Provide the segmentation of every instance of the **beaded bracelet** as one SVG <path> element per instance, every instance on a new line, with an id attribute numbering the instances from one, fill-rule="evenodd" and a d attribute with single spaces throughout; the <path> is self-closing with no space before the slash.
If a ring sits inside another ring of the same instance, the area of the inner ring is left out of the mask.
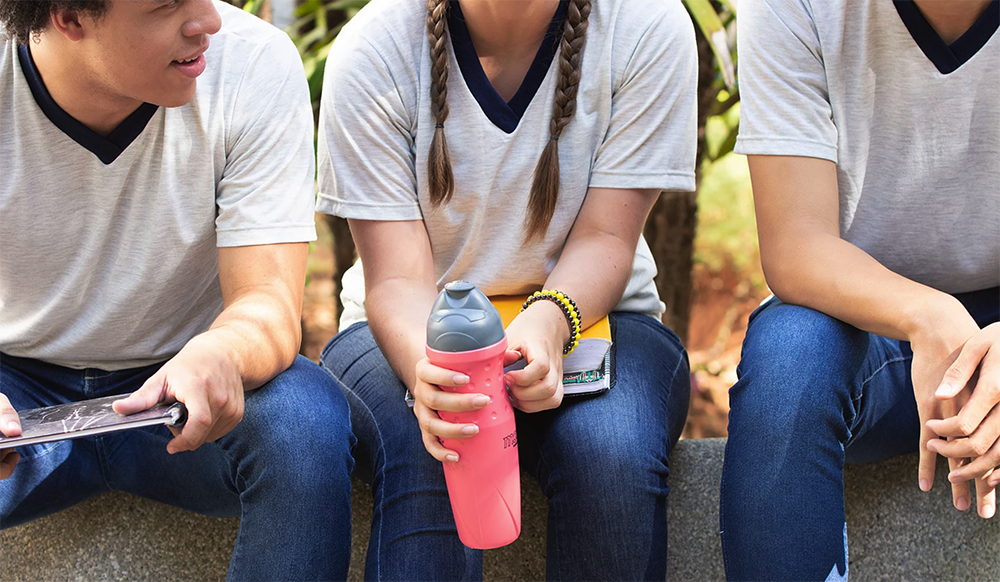
<path id="1" fill-rule="evenodd" d="M 574 350 L 579 344 L 581 333 L 581 322 L 582 318 L 579 310 L 575 302 L 567 295 L 557 290 L 550 290 L 545 289 L 535 292 L 526 299 L 521 308 L 522 312 L 530 306 L 533 302 L 540 300 L 548 300 L 553 302 L 560 307 L 567 319 L 570 329 L 570 337 L 563 349 L 563 355 L 564 357 Z"/>

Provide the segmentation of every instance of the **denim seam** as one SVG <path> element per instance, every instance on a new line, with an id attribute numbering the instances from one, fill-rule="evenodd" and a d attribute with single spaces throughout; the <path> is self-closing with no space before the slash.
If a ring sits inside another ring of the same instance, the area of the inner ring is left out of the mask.
<path id="1" fill-rule="evenodd" d="M 879 368 L 872 372 L 862 383 L 862 395 L 866 385 L 878 374 L 884 369 L 891 364 L 908 361 L 913 357 L 902 356 L 900 357 L 888 360 L 882 364 Z M 857 397 L 860 398 L 861 396 Z"/>
<path id="2" fill-rule="evenodd" d="M 378 445 L 377 454 L 379 461 L 383 463 L 382 471 L 383 473 L 383 488 L 384 486 L 384 464 L 385 454 L 381 428 L 376 417 L 363 399 L 359 397 L 330 369 L 325 365 L 321 358 L 319 366 L 324 370 L 340 385 L 348 389 L 351 393 L 361 405 L 366 413 L 371 419 L 375 427 L 378 440 Z M 384 518 L 379 520 L 379 526 L 377 532 L 375 532 L 376 540 L 376 580 L 382 580 L 381 572 L 382 530 Z M 384 496 L 383 492 L 379 492 L 378 508 L 379 513 L 383 513 L 382 500 Z M 376 467 L 372 467 L 372 476 L 379 473 Z M 370 532 L 369 537 L 369 553 L 371 546 L 371 538 L 372 534 Z M 375 498 L 375 492 L 373 486 L 373 505 Z M 351 405 L 350 399 L 347 405 Z"/>
<path id="3" fill-rule="evenodd" d="M 111 490 L 117 490 L 112 474 L 107 450 L 104 439 L 103 437 L 95 437 L 95 445 L 97 449 L 99 462 L 100 464 L 102 477 L 107 487 Z"/>
<path id="4" fill-rule="evenodd" d="M 242 496 L 245 489 L 246 480 L 240 472 L 240 466 L 237 462 L 234 466 L 234 459 L 228 450 L 216 441 L 212 443 L 204 443 L 202 446 L 210 444 L 218 446 L 228 461 L 231 467 L 235 466 L 234 477 L 235 485 L 240 502 L 240 522 L 242 526 L 243 518 L 244 506 Z M 230 566 L 227 570 L 227 579 L 233 578 L 232 572 L 233 564 L 239 563 L 238 557 L 238 552 L 244 544 L 241 544 L 239 538 L 242 532 L 242 527 L 237 530 L 237 536 L 230 562 Z"/>

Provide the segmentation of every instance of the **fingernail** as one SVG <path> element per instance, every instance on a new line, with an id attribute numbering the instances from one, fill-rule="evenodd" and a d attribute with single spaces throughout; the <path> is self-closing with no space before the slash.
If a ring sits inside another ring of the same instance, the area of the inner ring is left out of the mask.
<path id="1" fill-rule="evenodd" d="M 490 403 L 490 398 L 484 395 L 478 395 L 473 400 L 473 404 L 478 407 L 482 407 Z"/>
<path id="2" fill-rule="evenodd" d="M 930 490 L 930 484 L 928 480 L 924 479 L 920 480 L 919 485 L 920 489 L 925 492 Z"/>
<path id="3" fill-rule="evenodd" d="M 458 456 L 454 454 L 450 454 L 446 456 L 446 460 L 449 462 L 458 462 Z"/>
<path id="4" fill-rule="evenodd" d="M 18 423 L 15 421 L 9 421 L 6 425 L 6 431 L 13 431 L 18 429 L 19 427 Z"/>
<path id="5" fill-rule="evenodd" d="M 939 386 L 935 392 L 935 396 L 940 397 L 952 392 L 953 390 L 951 385 L 944 383 Z"/>
<path id="6" fill-rule="evenodd" d="M 453 377 L 453 383 L 460 385 L 468 383 L 470 379 L 469 376 L 462 374 L 455 374 Z"/>
<path id="7" fill-rule="evenodd" d="M 991 505 L 984 505 L 982 508 L 982 514 L 981 512 L 982 517 L 987 518 L 992 518 L 994 514 L 994 507 Z"/>
<path id="8" fill-rule="evenodd" d="M 468 435 L 474 435 L 479 433 L 479 427 L 474 425 L 470 425 L 462 428 L 462 433 Z"/>
<path id="9" fill-rule="evenodd" d="M 957 500 L 956 505 L 957 508 L 962 511 L 968 510 L 971 504 L 969 498 L 962 497 Z"/>

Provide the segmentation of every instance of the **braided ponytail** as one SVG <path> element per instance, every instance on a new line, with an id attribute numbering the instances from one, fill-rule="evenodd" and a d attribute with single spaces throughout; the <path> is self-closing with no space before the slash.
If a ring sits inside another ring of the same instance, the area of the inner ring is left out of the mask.
<path id="1" fill-rule="evenodd" d="M 431 201 L 435 206 L 450 200 L 454 191 L 454 180 L 448 147 L 443 126 L 449 115 L 447 100 L 448 60 L 446 45 L 449 0 L 427 0 L 426 5 L 427 12 L 426 25 L 430 48 L 431 68 L 431 107 L 436 126 L 428 155 L 428 178 Z"/>
<path id="2" fill-rule="evenodd" d="M 558 139 L 574 113 L 580 78 L 580 64 L 591 7 L 591 0 L 571 0 L 568 5 L 567 16 L 563 29 L 558 62 L 559 74 L 549 132 L 549 139 L 536 166 L 530 194 L 526 241 L 542 236 L 553 216 L 558 196 L 559 182 Z"/>

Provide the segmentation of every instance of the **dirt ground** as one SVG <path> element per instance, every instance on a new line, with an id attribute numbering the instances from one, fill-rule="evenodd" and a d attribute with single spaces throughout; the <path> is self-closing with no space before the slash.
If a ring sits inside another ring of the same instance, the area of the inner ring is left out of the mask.
<path id="1" fill-rule="evenodd" d="M 736 369 L 749 315 L 769 293 L 765 288 L 756 287 L 750 283 L 750 274 L 759 273 L 759 265 L 751 266 L 751 272 L 736 272 L 730 267 L 714 273 L 699 263 L 694 270 L 694 294 L 689 337 L 687 342 L 692 374 L 692 392 L 688 420 L 681 438 L 704 438 L 725 436 L 728 414 L 728 389 L 736 380 Z M 306 288 L 303 316 L 305 356 L 317 361 L 322 349 L 337 331 L 332 277 L 333 261 L 329 234 L 323 230 L 324 222 L 319 219 L 320 239 L 313 247 L 310 256 L 310 280 Z"/>

